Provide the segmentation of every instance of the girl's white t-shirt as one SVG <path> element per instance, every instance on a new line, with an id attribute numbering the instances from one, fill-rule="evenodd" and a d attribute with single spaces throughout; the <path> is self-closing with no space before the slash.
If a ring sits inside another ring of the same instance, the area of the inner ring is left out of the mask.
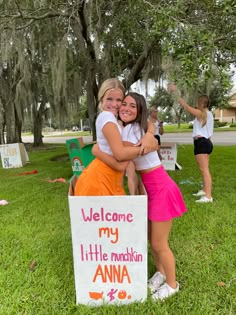
<path id="1" fill-rule="evenodd" d="M 160 125 L 159 121 L 156 121 L 154 124 L 155 128 L 155 132 L 154 135 L 159 135 L 160 137 L 160 128 L 159 123 Z"/>
<path id="2" fill-rule="evenodd" d="M 144 170 L 157 166 L 161 165 L 161 163 L 158 155 L 156 151 L 135 158 L 133 161 L 135 165 L 136 170 Z M 133 124 L 129 124 L 123 128 L 122 133 L 122 140 L 125 141 L 135 144 L 139 141 L 144 133 L 144 130 L 142 133 L 141 131 L 138 123 L 131 123 Z"/>
<path id="3" fill-rule="evenodd" d="M 122 128 L 118 123 L 116 118 L 113 113 L 106 111 L 102 111 L 98 116 L 96 120 L 96 129 L 97 141 L 100 150 L 110 155 L 112 155 L 112 152 L 110 148 L 109 144 L 106 139 L 104 135 L 102 130 L 105 125 L 110 122 L 116 124 L 121 135 L 122 131 Z"/>
<path id="4" fill-rule="evenodd" d="M 205 125 L 205 126 L 202 127 L 202 123 L 196 118 L 194 119 L 193 128 L 193 132 L 192 134 L 193 138 L 197 136 L 200 136 L 208 139 L 209 138 L 213 135 L 214 121 L 213 114 L 209 111 L 207 111 L 207 121 Z"/>

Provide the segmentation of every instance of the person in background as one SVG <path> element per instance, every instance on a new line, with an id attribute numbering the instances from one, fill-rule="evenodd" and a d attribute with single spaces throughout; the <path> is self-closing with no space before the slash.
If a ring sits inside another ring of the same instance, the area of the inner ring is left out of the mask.
<path id="1" fill-rule="evenodd" d="M 128 165 L 129 161 L 148 150 L 157 150 L 157 145 L 156 140 L 150 132 L 147 132 L 145 136 L 150 140 L 146 141 L 153 143 L 153 148 L 145 148 L 143 143 L 139 146 L 128 147 L 123 144 L 121 136 L 122 128 L 119 124 L 116 117 L 120 106 L 123 100 L 125 91 L 124 87 L 120 81 L 115 78 L 111 78 L 104 81 L 99 91 L 98 95 L 100 112 L 96 120 L 97 142 L 101 150 L 109 155 L 114 155 L 119 162 L 117 164 L 115 170 L 96 158 L 84 169 L 75 184 L 74 193 L 75 196 L 97 196 L 120 195 L 126 195 L 123 186 L 123 180 L 124 172 Z"/>
<path id="2" fill-rule="evenodd" d="M 187 210 L 180 190 L 176 183 L 171 178 L 165 170 L 161 163 L 157 151 L 142 156 L 138 156 L 133 160 L 136 169 L 140 175 L 148 196 L 148 237 L 157 272 L 148 280 L 148 286 L 151 292 L 153 300 L 162 300 L 167 298 L 179 291 L 179 284 L 176 280 L 175 263 L 174 255 L 169 246 L 168 240 L 174 218 L 182 216 Z M 147 109 L 144 97 L 138 93 L 130 92 L 125 97 L 119 110 L 119 115 L 125 126 L 122 132 L 122 139 L 126 144 L 131 146 L 141 139 L 147 128 Z M 113 157 L 106 154 L 99 150 L 95 144 L 93 153 L 112 167 L 112 163 L 116 163 Z"/>
<path id="3" fill-rule="evenodd" d="M 158 142 L 159 146 L 158 150 L 157 150 L 160 160 L 162 160 L 162 157 L 160 151 L 161 141 L 160 136 L 163 135 L 164 131 L 163 126 L 163 121 L 160 121 L 159 117 L 158 116 L 158 109 L 154 107 L 151 107 L 149 110 L 149 119 L 155 126 L 155 130 L 154 135 Z"/>
<path id="4" fill-rule="evenodd" d="M 206 95 L 202 95 L 198 97 L 196 104 L 196 108 L 194 108 L 185 102 L 187 101 L 180 97 L 177 88 L 175 84 L 168 84 L 168 91 L 174 95 L 177 99 L 178 103 L 187 111 L 195 117 L 193 125 L 193 133 L 192 133 L 194 144 L 194 155 L 202 177 L 203 185 L 202 189 L 193 195 L 201 198 L 195 201 L 201 203 L 207 203 L 213 201 L 212 194 L 212 179 L 211 174 L 209 168 L 209 157 L 213 150 L 213 145 L 211 141 L 211 138 L 213 134 L 214 122 L 213 114 L 209 111 L 209 97 Z"/>

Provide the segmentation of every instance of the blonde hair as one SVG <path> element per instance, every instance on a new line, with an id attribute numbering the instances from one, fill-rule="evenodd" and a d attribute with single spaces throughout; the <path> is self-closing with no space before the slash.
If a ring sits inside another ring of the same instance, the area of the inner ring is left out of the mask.
<path id="1" fill-rule="evenodd" d="M 148 108 L 148 113 L 150 114 L 155 111 L 158 112 L 158 109 L 155 107 L 153 106 Z"/>
<path id="2" fill-rule="evenodd" d="M 151 114 L 153 112 L 158 112 L 158 109 L 154 106 L 148 108 L 148 112 Z"/>
<path id="3" fill-rule="evenodd" d="M 99 104 L 98 106 L 100 110 L 101 112 L 103 108 L 102 100 L 106 92 L 110 90 L 116 89 L 120 89 L 124 96 L 125 94 L 125 89 L 122 83 L 116 78 L 110 78 L 106 80 L 102 83 L 102 84 L 99 90 L 98 94 L 98 98 Z"/>
<path id="4" fill-rule="evenodd" d="M 202 95 L 198 97 L 197 104 L 199 109 L 201 110 L 202 114 L 200 120 L 202 124 L 202 128 L 203 127 L 206 125 L 207 121 L 207 111 L 209 108 L 210 103 L 209 102 L 209 97 L 206 95 Z"/>

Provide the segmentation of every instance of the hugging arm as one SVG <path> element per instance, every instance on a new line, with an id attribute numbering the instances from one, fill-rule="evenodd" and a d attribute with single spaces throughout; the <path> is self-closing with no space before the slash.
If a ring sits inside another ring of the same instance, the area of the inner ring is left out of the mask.
<path id="1" fill-rule="evenodd" d="M 95 156 L 106 164 L 113 169 L 117 171 L 125 171 L 129 163 L 129 161 L 118 162 L 114 157 L 106 153 L 102 152 L 99 148 L 98 144 L 95 144 L 92 149 L 92 152 Z"/>
<path id="2" fill-rule="evenodd" d="M 143 148 L 142 155 L 153 151 L 157 151 L 159 149 L 159 145 L 157 139 L 154 137 L 155 127 L 153 123 L 149 121 L 148 124 L 148 128 L 146 133 L 145 134 L 141 139 L 138 144 L 139 145 Z"/>
<path id="3" fill-rule="evenodd" d="M 109 122 L 103 127 L 102 131 L 109 145 L 112 152 L 112 154 L 115 158 L 116 160 L 121 161 L 127 161 L 132 160 L 137 157 L 142 153 L 142 148 L 137 146 L 138 147 L 130 146 L 125 146 L 123 142 L 122 141 L 121 135 L 117 127 L 114 123 L 110 122 Z"/>

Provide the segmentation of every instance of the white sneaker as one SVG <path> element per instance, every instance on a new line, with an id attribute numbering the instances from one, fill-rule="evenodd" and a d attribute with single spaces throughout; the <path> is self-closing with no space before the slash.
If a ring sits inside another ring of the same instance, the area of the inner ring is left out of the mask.
<path id="1" fill-rule="evenodd" d="M 206 196 L 202 196 L 201 198 L 195 201 L 195 202 L 200 203 L 206 203 L 213 202 L 213 198 L 207 198 Z"/>
<path id="2" fill-rule="evenodd" d="M 196 193 L 193 193 L 193 197 L 194 196 L 198 197 L 205 196 L 206 193 L 202 190 L 200 190 Z"/>
<path id="3" fill-rule="evenodd" d="M 177 285 L 175 289 L 171 287 L 166 283 L 165 283 L 160 287 L 159 288 L 153 295 L 152 293 L 152 299 L 157 300 L 163 300 L 171 296 L 179 291 L 179 284 L 177 281 L 176 284 Z"/>
<path id="4" fill-rule="evenodd" d="M 148 281 L 148 287 L 150 290 L 152 294 L 156 292 L 159 287 L 165 282 L 166 278 L 162 273 L 158 272 L 156 272 Z"/>

